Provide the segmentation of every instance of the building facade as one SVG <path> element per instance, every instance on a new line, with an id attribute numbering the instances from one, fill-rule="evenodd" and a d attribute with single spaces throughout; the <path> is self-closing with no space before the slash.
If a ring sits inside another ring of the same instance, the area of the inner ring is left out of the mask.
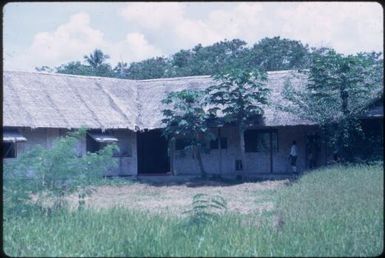
<path id="1" fill-rule="evenodd" d="M 10 162 L 20 154 L 39 144 L 49 149 L 55 140 L 73 130 L 84 127 L 88 129 L 87 134 L 79 143 L 76 150 L 79 156 L 89 151 L 93 152 L 114 141 L 121 150 L 113 155 L 118 161 L 118 168 L 106 171 L 106 175 L 117 176 L 158 175 L 199 175 L 199 169 L 196 159 L 191 151 L 187 150 L 182 139 L 178 138 L 171 152 L 169 142 L 162 135 L 162 111 L 164 107 L 161 101 L 169 92 L 185 89 L 203 89 L 215 83 L 209 76 L 201 76 L 146 80 L 133 80 L 53 74 L 22 72 L 3 72 L 4 93 L 3 104 L 3 157 L 5 162 Z M 245 131 L 245 164 L 239 164 L 239 145 L 237 128 L 230 125 L 210 128 L 217 140 L 208 141 L 202 156 L 203 164 L 208 174 L 213 174 L 231 177 L 240 174 L 251 176 L 276 175 L 288 175 L 292 173 L 288 159 L 290 147 L 293 141 L 297 141 L 298 157 L 297 165 L 300 172 L 312 167 L 324 165 L 331 156 L 321 142 L 317 125 L 276 108 L 283 100 L 281 93 L 287 80 L 295 87 L 303 87 L 307 81 L 304 75 L 293 71 L 268 72 L 267 86 L 271 89 L 271 105 L 264 107 L 265 113 L 261 123 Z"/>

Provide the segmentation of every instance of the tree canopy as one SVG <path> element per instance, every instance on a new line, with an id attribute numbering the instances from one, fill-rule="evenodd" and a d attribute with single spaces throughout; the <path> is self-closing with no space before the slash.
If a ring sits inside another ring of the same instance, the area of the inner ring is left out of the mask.
<path id="1" fill-rule="evenodd" d="M 283 92 L 284 97 L 289 100 L 289 104 L 280 108 L 287 111 L 292 112 L 304 118 L 317 123 L 323 128 L 329 143 L 333 150 L 346 160 L 351 160 L 353 157 L 353 147 L 356 147 L 355 141 L 357 138 L 364 137 L 361 130 L 360 119 L 375 98 L 379 98 L 381 93 L 383 77 L 383 64 L 380 53 L 359 53 L 355 55 L 346 55 L 339 54 L 331 49 L 324 49 L 314 55 L 309 71 L 302 71 L 308 75 L 308 82 L 304 90 L 295 90 L 288 81 Z"/>
<path id="2" fill-rule="evenodd" d="M 196 90 L 184 90 L 176 92 L 170 92 L 161 102 L 169 106 L 162 111 L 164 117 L 162 121 L 166 126 L 162 132 L 169 138 L 175 139 L 179 137 L 188 141 L 188 147 L 192 146 L 193 153 L 195 153 L 202 176 L 206 174 L 201 157 L 201 150 L 205 143 L 206 137 L 208 134 L 208 127 L 207 125 L 208 115 L 203 108 L 204 104 L 204 92 Z"/>
<path id="3" fill-rule="evenodd" d="M 261 121 L 260 119 L 264 112 L 263 106 L 268 104 L 268 97 L 271 91 L 266 87 L 265 83 L 267 79 L 266 73 L 262 70 L 254 69 L 250 70 L 240 69 L 235 69 L 231 69 L 215 75 L 213 77 L 216 83 L 208 88 L 206 91 L 207 100 L 211 108 L 209 108 L 209 113 L 225 123 L 234 123 L 238 127 L 239 137 L 239 153 L 242 166 L 245 166 L 245 161 L 244 132 L 247 127 L 254 124 L 257 121 Z"/>
<path id="4" fill-rule="evenodd" d="M 239 39 L 225 40 L 206 46 L 199 44 L 190 49 L 183 49 L 167 57 L 156 57 L 150 58 L 137 62 L 128 63 L 122 60 L 113 67 L 108 63 L 109 56 L 99 49 L 96 49 L 91 53 L 83 57 L 83 62 L 79 61 L 72 61 L 54 68 L 44 66 L 35 69 L 41 71 L 83 75 L 111 77 L 131 79 L 148 79 L 159 78 L 217 74 L 231 68 L 250 69 L 255 66 L 266 71 L 307 68 L 311 57 L 311 51 L 307 45 L 303 45 L 300 41 L 286 39 L 278 37 L 262 39 L 251 47 L 247 47 L 247 43 Z"/>

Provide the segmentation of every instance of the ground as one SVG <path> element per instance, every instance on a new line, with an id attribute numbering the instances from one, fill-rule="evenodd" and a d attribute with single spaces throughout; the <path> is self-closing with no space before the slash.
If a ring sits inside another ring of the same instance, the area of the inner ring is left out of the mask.
<path id="1" fill-rule="evenodd" d="M 228 211 L 246 214 L 253 213 L 258 213 L 265 210 L 269 210 L 273 209 L 273 205 L 272 194 L 277 190 L 285 186 L 290 181 L 286 180 L 266 181 L 261 182 L 227 183 L 215 181 L 203 181 L 195 180 L 176 183 L 157 183 L 146 181 L 136 182 L 131 184 L 98 186 L 93 194 L 86 199 L 86 206 L 94 208 L 110 208 L 114 206 L 123 206 L 131 209 L 148 211 L 154 213 L 166 213 L 176 215 L 180 215 L 185 211 L 190 208 L 193 196 L 199 193 L 213 195 L 217 194 L 223 197 L 227 201 Z M 78 200 L 76 194 L 69 198 L 71 207 L 76 207 Z"/>

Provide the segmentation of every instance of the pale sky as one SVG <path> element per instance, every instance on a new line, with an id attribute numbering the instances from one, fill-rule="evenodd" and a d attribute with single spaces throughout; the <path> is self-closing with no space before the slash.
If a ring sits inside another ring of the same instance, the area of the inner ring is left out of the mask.
<path id="1" fill-rule="evenodd" d="M 277 36 L 297 40 L 315 47 L 331 47 L 340 53 L 349 54 L 365 51 L 383 51 L 383 10 L 381 5 L 375 2 L 255 2 L 213 2 L 209 3 L 199 2 L 139 2 L 135 3 L 113 2 L 108 3 L 94 2 L 27 3 L 8 3 L 3 8 L 3 53 L 5 70 L 14 70 L 33 71 L 36 66 L 47 65 L 53 67 L 72 61 L 82 61 L 84 55 L 98 48 L 110 56 L 109 62 L 114 65 L 119 61 L 131 62 L 157 56 L 168 56 L 182 49 L 189 49 L 200 43 L 204 46 L 226 39 L 240 38 L 251 45 L 263 38 Z"/>

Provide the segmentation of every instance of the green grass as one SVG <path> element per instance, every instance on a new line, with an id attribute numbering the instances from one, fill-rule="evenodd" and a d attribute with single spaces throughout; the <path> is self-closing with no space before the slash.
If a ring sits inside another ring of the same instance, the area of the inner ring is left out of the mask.
<path id="1" fill-rule="evenodd" d="M 383 165 L 365 166 L 335 167 L 314 172 L 303 176 L 297 183 L 273 193 L 270 197 L 276 204 L 276 210 L 258 215 L 250 215 L 230 214 L 224 215 L 216 222 L 200 227 L 188 224 L 188 220 L 170 216 L 152 215 L 148 213 L 130 211 L 123 208 L 117 208 L 97 211 L 87 210 L 72 213 L 66 212 L 59 212 L 50 217 L 44 216 L 36 212 L 27 217 L 13 216 L 4 221 L 4 252 L 11 256 L 186 256 L 376 256 L 383 252 Z M 282 213 L 283 226 L 277 229 L 274 225 L 277 215 Z"/>

